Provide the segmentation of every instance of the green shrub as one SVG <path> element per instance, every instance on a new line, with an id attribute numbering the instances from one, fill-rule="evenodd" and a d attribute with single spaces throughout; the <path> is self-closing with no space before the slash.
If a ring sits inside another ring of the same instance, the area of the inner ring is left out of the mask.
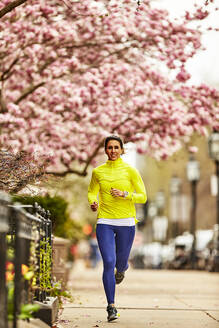
<path id="1" fill-rule="evenodd" d="M 41 196 L 17 195 L 13 196 L 13 201 L 21 203 L 27 205 L 32 205 L 36 202 L 42 207 L 46 210 L 50 211 L 54 235 L 60 237 L 70 239 L 72 243 L 76 243 L 83 238 L 82 225 L 78 222 L 71 219 L 67 213 L 68 204 L 62 197 L 58 196 L 53 196 L 48 195 Z"/>

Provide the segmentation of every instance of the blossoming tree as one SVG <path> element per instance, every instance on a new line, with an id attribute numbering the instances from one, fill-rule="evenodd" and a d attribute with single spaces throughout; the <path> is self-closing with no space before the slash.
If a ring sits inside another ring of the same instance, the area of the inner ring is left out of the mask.
<path id="1" fill-rule="evenodd" d="M 86 174 L 88 166 L 95 161 L 103 142 L 103 138 L 110 133 L 117 133 L 124 137 L 125 142 L 133 141 L 137 143 L 139 152 L 147 153 L 159 159 L 168 157 L 180 148 L 194 132 L 206 135 L 208 128 L 219 129 L 219 95 L 218 91 L 205 85 L 192 86 L 185 83 L 191 77 L 185 67 L 186 62 L 201 48 L 201 31 L 191 28 L 190 21 L 203 19 L 209 14 L 204 8 L 196 8 L 193 13 L 187 13 L 179 20 L 171 20 L 167 11 L 154 8 L 151 0 L 145 0 L 138 3 L 132 0 L 106 1 L 83 0 L 79 2 L 71 0 L 28 0 L 3 16 L 0 20 L 0 119 L 1 128 L 0 141 L 1 147 L 38 154 L 51 154 L 51 172 L 63 176 L 69 173 Z M 10 1 L 3 0 L 0 5 L 1 11 Z M 77 170 L 73 164 L 78 161 L 82 164 Z"/>

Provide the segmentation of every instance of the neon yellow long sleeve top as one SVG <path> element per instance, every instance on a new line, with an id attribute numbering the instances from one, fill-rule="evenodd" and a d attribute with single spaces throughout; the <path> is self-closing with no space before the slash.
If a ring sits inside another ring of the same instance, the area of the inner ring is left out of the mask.
<path id="1" fill-rule="evenodd" d="M 88 200 L 91 205 L 94 202 L 99 203 L 97 214 L 97 218 L 116 219 L 136 217 L 135 203 L 145 203 L 147 199 L 145 187 L 138 170 L 126 163 L 119 157 L 117 160 L 113 161 L 109 160 L 104 164 L 97 167 L 93 170 L 91 179 L 88 190 Z M 115 188 L 124 191 L 128 191 L 128 196 L 124 198 L 122 197 L 113 197 L 110 192 L 111 188 Z M 99 195 L 99 201 L 97 200 Z"/>

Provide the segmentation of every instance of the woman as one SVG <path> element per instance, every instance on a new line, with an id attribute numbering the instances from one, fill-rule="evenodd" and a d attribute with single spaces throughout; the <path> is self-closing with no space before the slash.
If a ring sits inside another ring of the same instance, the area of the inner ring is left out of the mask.
<path id="1" fill-rule="evenodd" d="M 107 319 L 110 321 L 117 319 L 117 310 L 114 303 L 115 291 L 115 283 L 119 284 L 124 278 L 125 272 L 128 268 L 128 259 L 134 238 L 135 232 L 136 213 L 134 203 L 146 203 L 146 193 L 143 181 L 137 170 L 126 163 L 120 157 L 124 152 L 123 142 L 119 136 L 111 135 L 105 139 L 104 149 L 108 159 L 106 163 L 95 168 L 92 173 L 92 178 L 88 190 L 88 199 L 92 211 L 97 211 L 97 223 L 96 234 L 99 247 L 102 256 L 104 269 L 103 272 L 103 283 L 108 304 L 107 309 L 108 315 Z M 99 202 L 97 197 L 99 194 Z"/>

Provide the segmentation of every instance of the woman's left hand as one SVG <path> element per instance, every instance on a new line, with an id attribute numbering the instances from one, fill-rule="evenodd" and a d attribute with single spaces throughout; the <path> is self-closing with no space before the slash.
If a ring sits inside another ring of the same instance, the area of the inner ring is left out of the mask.
<path id="1" fill-rule="evenodd" d="M 110 192 L 113 197 L 124 197 L 124 192 L 120 190 L 115 188 L 111 188 Z"/>

